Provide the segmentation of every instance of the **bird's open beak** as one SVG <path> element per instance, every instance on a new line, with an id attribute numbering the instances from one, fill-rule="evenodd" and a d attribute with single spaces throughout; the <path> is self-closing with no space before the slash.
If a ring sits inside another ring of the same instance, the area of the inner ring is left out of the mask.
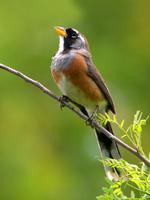
<path id="1" fill-rule="evenodd" d="M 67 35 L 67 34 L 64 28 L 58 26 L 54 28 L 57 34 L 60 36 L 66 37 Z"/>

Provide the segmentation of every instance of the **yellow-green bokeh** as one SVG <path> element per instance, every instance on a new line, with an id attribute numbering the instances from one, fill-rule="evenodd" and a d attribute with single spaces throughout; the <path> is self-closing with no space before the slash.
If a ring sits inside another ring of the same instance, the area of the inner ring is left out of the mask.
<path id="1" fill-rule="evenodd" d="M 142 0 L 128 0 L 124 1 L 116 0 L 62 0 L 64 1 L 40 0 L 12 0 L 0 0 L 0 62 L 11 66 L 23 72 L 46 85 L 50 89 L 60 94 L 51 77 L 49 67 L 51 62 L 51 58 L 57 49 L 58 45 L 58 39 L 54 32 L 53 27 L 57 25 L 68 27 L 74 27 L 86 35 L 90 44 L 94 62 L 103 75 L 110 89 L 116 105 L 118 118 L 120 119 L 124 118 L 127 124 L 131 121 L 136 110 L 142 110 L 146 117 L 150 112 L 149 106 L 150 98 L 150 14 L 149 9 L 150 5 L 150 1 Z M 58 104 L 35 88 L 7 72 L 0 70 L 0 180 L 0 200 L 61 200 L 91 200 L 101 193 L 101 189 L 105 184 L 103 168 L 99 163 L 99 153 L 94 134 L 90 128 L 85 126 L 85 124 L 76 116 L 65 108 L 62 112 Z M 149 137 L 150 124 L 144 130 L 143 141 L 144 149 L 148 154 L 149 148 Z M 125 151 L 123 151 L 124 158 L 131 162 L 138 162 L 135 158 Z"/>

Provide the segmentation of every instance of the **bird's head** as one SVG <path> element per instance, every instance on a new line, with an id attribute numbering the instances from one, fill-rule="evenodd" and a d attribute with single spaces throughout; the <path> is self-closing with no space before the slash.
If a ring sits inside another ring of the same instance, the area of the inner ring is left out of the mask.
<path id="1" fill-rule="evenodd" d="M 55 27 L 55 30 L 56 32 L 59 36 L 59 52 L 62 52 L 66 50 L 73 50 L 71 49 L 75 50 L 82 49 L 89 50 L 88 43 L 85 37 L 75 29 L 71 28 L 66 28 L 66 29 L 62 27 Z"/>

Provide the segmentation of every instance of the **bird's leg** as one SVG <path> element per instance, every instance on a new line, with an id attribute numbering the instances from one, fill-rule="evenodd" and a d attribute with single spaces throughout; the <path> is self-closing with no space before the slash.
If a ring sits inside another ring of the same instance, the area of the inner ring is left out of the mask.
<path id="1" fill-rule="evenodd" d="M 90 125 L 93 126 L 92 123 L 96 116 L 99 111 L 99 105 L 96 105 L 96 106 L 94 110 L 91 115 L 90 115 L 86 121 L 86 125 Z"/>
<path id="2" fill-rule="evenodd" d="M 78 107 L 83 114 L 89 117 L 88 113 L 85 108 L 85 107 L 80 104 L 79 104 L 67 96 L 65 95 L 63 95 L 59 97 L 60 105 L 61 110 L 65 105 L 64 106 L 64 102 L 70 102 L 77 107 Z"/>
<path id="3" fill-rule="evenodd" d="M 88 113 L 83 105 L 80 104 L 69 98 L 69 101 L 77 107 L 79 108 L 82 113 L 88 117 L 89 117 Z"/>
<path id="4" fill-rule="evenodd" d="M 70 98 L 68 96 L 64 95 L 63 95 L 59 97 L 60 106 L 61 110 L 64 106 L 65 107 L 64 101 L 65 102 L 69 102 L 70 100 Z"/>
<path id="5" fill-rule="evenodd" d="M 89 115 L 84 106 L 83 106 L 79 104 L 79 108 L 82 113 L 88 117 L 89 117 Z"/>
<path id="6" fill-rule="evenodd" d="M 70 102 L 74 105 L 79 108 L 82 113 L 88 117 L 89 117 L 88 113 L 83 105 L 80 104 L 76 102 L 68 97 Z"/>

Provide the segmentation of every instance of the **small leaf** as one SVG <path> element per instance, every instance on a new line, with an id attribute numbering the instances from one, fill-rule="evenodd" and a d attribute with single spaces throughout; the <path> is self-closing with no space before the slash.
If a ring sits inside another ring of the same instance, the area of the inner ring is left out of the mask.
<path id="1" fill-rule="evenodd" d="M 109 113 L 105 113 L 106 119 L 110 121 L 111 121 L 111 119 L 109 115 L 107 114 Z"/>
<path id="2" fill-rule="evenodd" d="M 144 119 L 140 121 L 140 125 L 142 126 L 146 125 L 146 119 Z"/>
<path id="3" fill-rule="evenodd" d="M 117 123 L 116 115 L 113 115 L 113 119 L 114 123 Z"/>
<path id="4" fill-rule="evenodd" d="M 122 128 L 124 124 L 124 120 L 122 120 L 120 126 L 120 128 Z"/>
<path id="5" fill-rule="evenodd" d="M 127 135 L 123 135 L 123 136 L 120 137 L 123 138 L 127 137 Z"/>
<path id="6" fill-rule="evenodd" d="M 142 128 L 139 124 L 139 126 L 137 126 L 137 132 L 140 133 L 142 132 Z"/>
<path id="7" fill-rule="evenodd" d="M 118 188 L 114 190 L 114 194 L 118 195 L 117 196 L 121 195 L 121 193 L 122 193 L 120 188 Z"/>
<path id="8" fill-rule="evenodd" d="M 135 194 L 134 191 L 131 191 L 131 198 L 135 198 Z"/>

